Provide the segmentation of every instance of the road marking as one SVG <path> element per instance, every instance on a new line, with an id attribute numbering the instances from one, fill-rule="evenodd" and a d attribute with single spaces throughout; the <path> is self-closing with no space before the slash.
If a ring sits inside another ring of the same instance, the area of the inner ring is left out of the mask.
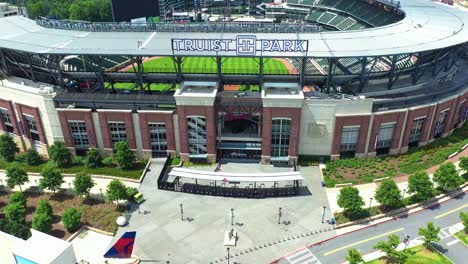
<path id="1" fill-rule="evenodd" d="M 405 228 L 400 228 L 395 230 L 379 235 L 357 242 L 351 244 L 328 252 L 324 253 L 324 256 L 326 256 L 337 252 L 343 250 L 360 244 L 386 236 L 390 234 L 402 231 Z"/>
<path id="2" fill-rule="evenodd" d="M 450 246 L 454 244 L 459 242 L 459 240 L 457 239 L 454 240 L 447 243 L 445 244 L 448 246 Z"/>
<path id="3" fill-rule="evenodd" d="M 468 204 L 466 204 L 464 205 L 459 207 L 452 210 L 439 215 L 435 217 L 434 218 L 434 219 L 438 219 L 450 214 L 460 210 L 468 206 Z"/>

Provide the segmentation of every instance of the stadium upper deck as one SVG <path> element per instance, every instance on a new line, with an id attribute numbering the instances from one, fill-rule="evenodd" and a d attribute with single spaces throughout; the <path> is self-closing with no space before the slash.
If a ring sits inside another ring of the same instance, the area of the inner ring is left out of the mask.
<path id="1" fill-rule="evenodd" d="M 256 55 L 276 57 L 349 57 L 378 56 L 411 53 L 431 50 L 435 50 L 462 44 L 468 41 L 468 13 L 455 8 L 425 0 L 401 0 L 401 8 L 406 15 L 404 19 L 396 23 L 381 27 L 357 31 L 338 32 L 302 33 L 259 33 L 255 34 L 257 40 L 284 40 L 305 41 L 307 48 L 299 49 L 287 53 L 271 50 L 262 52 L 261 41 L 256 41 Z M 10 17 L 0 19 L 0 48 L 19 50 L 33 53 L 52 54 L 126 55 L 145 56 L 174 56 L 173 39 L 200 39 L 200 32 L 90 32 L 71 30 L 60 30 L 41 27 L 35 21 L 20 17 Z M 197 51 L 179 51 L 174 55 L 195 56 L 238 56 L 235 48 L 223 50 Z M 203 39 L 228 40 L 234 40 L 246 32 L 232 33 L 225 33 L 221 32 L 211 33 L 203 32 Z"/>

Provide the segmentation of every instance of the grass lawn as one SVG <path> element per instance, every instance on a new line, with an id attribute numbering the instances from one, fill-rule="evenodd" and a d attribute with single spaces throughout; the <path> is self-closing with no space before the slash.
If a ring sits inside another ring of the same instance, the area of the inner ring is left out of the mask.
<path id="1" fill-rule="evenodd" d="M 179 83 L 174 86 L 172 84 L 168 83 L 151 83 L 150 86 L 150 90 L 153 91 L 174 91 L 178 89 L 179 87 Z M 138 90 L 140 90 L 140 87 L 135 83 L 114 83 L 114 89 L 133 90 L 133 89 Z M 105 87 L 108 89 L 112 89 L 110 83 L 105 83 Z M 146 90 L 147 89 L 145 84 L 144 86 Z"/>
<path id="2" fill-rule="evenodd" d="M 440 164 L 446 161 L 449 155 L 457 151 L 460 151 L 463 146 L 468 143 L 468 123 L 462 127 L 454 131 L 454 133 L 448 137 L 443 139 L 438 139 L 427 146 L 410 149 L 407 153 L 395 156 L 389 156 L 382 158 L 377 157 L 364 159 L 359 158 L 343 159 L 328 162 L 326 167 L 323 171 L 324 176 L 327 187 L 332 187 L 338 183 L 351 183 L 356 184 L 373 182 L 374 179 L 384 177 L 392 177 L 409 175 L 419 171 L 428 169 L 433 166 Z"/>
<path id="3" fill-rule="evenodd" d="M 408 259 L 406 264 L 453 264 L 450 260 L 438 252 L 431 248 L 429 249 L 421 245 L 413 248 L 408 249 Z M 383 264 L 388 263 L 384 259 L 380 258 L 366 263 L 367 264 Z"/>
<path id="4" fill-rule="evenodd" d="M 135 163 L 133 168 L 129 170 L 123 170 L 114 165 L 111 167 L 89 168 L 83 165 L 64 167 L 66 168 L 58 168 L 62 174 L 75 174 L 81 172 L 90 174 L 103 175 L 134 179 L 139 179 L 146 165 L 145 161 L 139 161 Z M 47 163 L 43 163 L 39 165 L 35 166 L 30 166 L 23 163 L 24 167 L 27 172 L 33 172 L 40 173 L 42 169 L 48 165 Z M 4 170 L 8 167 L 9 163 L 0 160 L 0 169 Z"/>
<path id="5" fill-rule="evenodd" d="M 223 73 L 230 74 L 228 73 L 247 74 L 259 74 L 259 68 L 258 61 L 254 58 L 224 58 L 222 68 Z M 182 63 L 182 73 L 217 73 L 215 58 L 207 57 L 186 57 Z M 163 72 L 172 73 L 176 71 L 176 68 L 172 58 L 167 57 L 164 57 L 144 62 L 143 65 L 145 72 Z M 265 62 L 264 69 L 264 74 L 289 74 L 289 72 L 285 66 L 281 61 L 273 59 L 269 59 Z M 132 68 L 130 71 L 134 71 Z"/>
<path id="6" fill-rule="evenodd" d="M 24 192 L 27 200 L 26 219 L 28 226 L 31 226 L 31 222 L 38 204 L 41 199 L 46 199 L 52 206 L 54 215 L 51 235 L 62 239 L 66 239 L 71 236 L 71 233 L 66 230 L 61 222 L 61 216 L 64 210 L 68 208 L 74 208 L 82 213 L 81 219 L 81 223 L 109 232 L 114 233 L 117 229 L 116 218 L 124 212 L 124 208 L 108 203 L 93 199 L 89 199 L 83 203 L 81 197 L 64 194 L 37 193 L 35 192 Z M 8 197 L 13 193 L 0 192 L 0 210 L 9 203 Z"/>
<path id="7" fill-rule="evenodd" d="M 467 247 L 468 245 L 468 236 L 463 230 L 461 231 L 460 231 L 454 234 L 454 236 L 464 243 Z"/>

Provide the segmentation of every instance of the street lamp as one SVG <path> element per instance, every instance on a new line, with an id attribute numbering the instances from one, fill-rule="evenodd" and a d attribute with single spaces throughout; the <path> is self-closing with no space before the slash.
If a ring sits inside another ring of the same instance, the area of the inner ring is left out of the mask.
<path id="1" fill-rule="evenodd" d="M 68 183 L 70 192 L 72 192 L 71 187 L 71 183 L 69 181 Z"/>
<path id="2" fill-rule="evenodd" d="M 405 194 L 407 190 L 405 187 L 403 190 L 402 197 L 403 200 L 405 195 Z"/>
<path id="3" fill-rule="evenodd" d="M 369 207 L 368 212 L 369 210 L 369 217 L 371 217 L 371 206 L 373 199 L 373 197 L 370 197 Z"/>
<path id="4" fill-rule="evenodd" d="M 278 212 L 278 224 L 280 224 L 280 220 L 282 215 L 282 209 L 283 208 L 279 207 Z"/>
<path id="5" fill-rule="evenodd" d="M 37 192 L 39 192 L 39 189 L 37 179 L 33 180 L 35 181 Z"/>
<path id="6" fill-rule="evenodd" d="M 235 209 L 231 208 L 231 226 L 233 226 L 233 223 L 234 219 L 233 221 L 234 217 L 234 212 L 233 214 L 234 210 Z"/>
<path id="7" fill-rule="evenodd" d="M 181 202 L 180 206 L 181 220 L 182 222 L 184 220 L 183 215 L 183 205 Z"/>
<path id="8" fill-rule="evenodd" d="M 325 212 L 326 210 L 326 206 L 323 206 L 322 215 L 322 223 L 324 223 Z"/>
<path id="9" fill-rule="evenodd" d="M 3 184 L 3 180 L 1 179 L 0 178 L 1 187 L 2 185 L 2 190 L 5 191 L 5 188 Z"/>
<path id="10" fill-rule="evenodd" d="M 230 262 L 230 248 L 229 247 L 225 248 L 227 249 L 227 263 L 229 264 Z"/>
<path id="11" fill-rule="evenodd" d="M 98 189 L 100 190 L 101 198 L 104 203 L 104 196 L 103 198 L 102 188 Z"/>

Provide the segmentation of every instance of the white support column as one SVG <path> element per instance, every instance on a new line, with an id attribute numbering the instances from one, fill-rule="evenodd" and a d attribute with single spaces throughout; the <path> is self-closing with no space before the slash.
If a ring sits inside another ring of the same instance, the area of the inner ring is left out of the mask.
<path id="1" fill-rule="evenodd" d="M 180 144 L 179 129 L 178 116 L 179 115 L 175 114 L 171 117 L 173 117 L 173 121 L 174 135 L 176 151 L 176 154 L 179 155 L 180 153 Z"/>
<path id="2" fill-rule="evenodd" d="M 406 109 L 405 113 L 404 122 L 403 124 L 401 133 L 398 146 L 398 152 L 401 153 L 401 149 L 403 140 L 404 137 L 407 124 L 407 120 L 409 111 L 409 109 Z"/>
<path id="3" fill-rule="evenodd" d="M 138 113 L 133 113 L 132 116 L 133 125 L 135 138 L 136 146 L 136 152 L 138 157 L 143 157 L 143 148 L 141 131 L 139 118 Z"/>
<path id="4" fill-rule="evenodd" d="M 92 112 L 92 117 L 94 128 L 96 135 L 96 139 L 98 148 L 101 155 L 103 155 L 105 154 L 104 150 L 104 146 L 101 128 L 100 129 L 100 124 L 99 117 L 97 112 Z"/>
<path id="5" fill-rule="evenodd" d="M 373 124 L 375 115 L 376 114 L 372 113 L 371 116 L 368 129 L 368 133 L 366 138 L 365 151 L 365 157 L 369 156 L 368 155 L 368 151 L 371 137 L 371 133 L 373 128 Z"/>

